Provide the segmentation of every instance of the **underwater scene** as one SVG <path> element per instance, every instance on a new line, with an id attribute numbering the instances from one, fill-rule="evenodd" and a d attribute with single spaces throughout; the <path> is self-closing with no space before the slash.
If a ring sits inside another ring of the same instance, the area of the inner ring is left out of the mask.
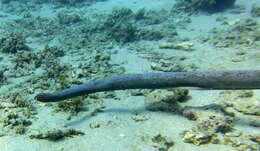
<path id="1" fill-rule="evenodd" d="M 0 0 L 0 151 L 260 151 L 260 0 Z"/>

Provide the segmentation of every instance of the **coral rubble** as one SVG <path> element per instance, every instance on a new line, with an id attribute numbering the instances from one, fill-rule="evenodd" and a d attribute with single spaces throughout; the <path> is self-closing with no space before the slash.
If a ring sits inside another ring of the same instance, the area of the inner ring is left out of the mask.
<path id="1" fill-rule="evenodd" d="M 253 5 L 252 6 L 251 11 L 251 15 L 254 17 L 260 17 L 260 6 L 258 6 L 255 4 Z"/>
<path id="2" fill-rule="evenodd" d="M 209 12 L 213 12 L 222 10 L 226 8 L 229 8 L 233 6 L 235 2 L 235 0 L 177 0 L 176 7 L 182 10 L 184 10 L 188 12 L 205 11 Z"/>
<path id="3" fill-rule="evenodd" d="M 260 36 L 259 24 L 257 20 L 252 18 L 248 18 L 246 19 L 236 20 L 234 23 L 228 22 L 225 23 L 230 25 L 229 26 L 225 31 L 221 30 L 214 29 L 210 32 L 212 32 L 212 36 L 209 38 L 210 42 L 214 44 L 217 47 L 234 47 L 234 48 L 243 46 L 250 47 L 257 47 L 260 41 Z"/>
<path id="4" fill-rule="evenodd" d="M 30 134 L 30 138 L 33 139 L 47 139 L 53 141 L 57 141 L 66 137 L 71 137 L 75 135 L 82 135 L 86 134 L 78 130 L 76 130 L 72 128 L 60 128 L 58 129 L 50 129 L 46 131 L 40 131 L 36 134 Z"/>
<path id="5" fill-rule="evenodd" d="M 222 92 L 219 98 L 220 101 L 222 105 L 230 108 L 231 107 L 238 111 L 239 112 L 250 115 L 260 115 L 260 103 L 259 98 L 256 97 L 258 96 L 255 96 L 252 90 L 242 90 L 238 91 L 226 91 Z"/>
<path id="6" fill-rule="evenodd" d="M 0 37 L 0 52 L 9 53 L 17 53 L 18 51 L 29 50 L 31 49 L 26 45 L 26 41 L 25 40 L 22 36 L 16 33 L 10 33 L 8 34 L 2 34 L 4 35 Z"/>

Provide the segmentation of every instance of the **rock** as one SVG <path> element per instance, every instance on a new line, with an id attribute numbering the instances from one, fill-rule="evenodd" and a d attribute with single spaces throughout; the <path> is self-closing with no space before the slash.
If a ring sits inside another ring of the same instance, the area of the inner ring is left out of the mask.
<path id="1" fill-rule="evenodd" d="M 37 139 L 46 139 L 50 140 L 55 141 L 62 139 L 66 137 L 71 137 L 75 135 L 82 135 L 86 134 L 82 132 L 74 129 L 72 128 L 60 128 L 58 129 L 51 129 L 46 131 L 40 132 L 39 132 L 36 134 L 31 134 L 29 137 L 32 139 L 36 138 Z"/>
<path id="2" fill-rule="evenodd" d="M 236 0 L 188 0 L 190 1 L 184 0 L 177 0 L 177 3 L 175 5 L 176 8 L 182 10 L 186 12 L 191 12 L 191 13 L 200 11 L 213 12 L 220 11 L 224 9 L 229 8 L 233 6 Z"/>
<path id="3" fill-rule="evenodd" d="M 225 104 L 232 107 L 236 110 L 245 114 L 256 115 L 260 115 L 260 99 L 255 96 L 252 90 L 239 90 L 235 91 L 231 90 L 232 91 L 225 91 L 221 93 L 219 99 Z"/>
<path id="4" fill-rule="evenodd" d="M 223 23 L 226 24 L 230 26 L 231 26 L 235 25 L 241 21 L 242 20 L 238 18 L 238 19 L 233 20 L 225 22 Z"/>
<path id="5" fill-rule="evenodd" d="M 4 35 L 0 37 L 0 51 L 6 53 L 17 53 L 19 51 L 25 51 L 23 50 L 27 51 L 31 49 L 26 45 L 26 41 L 25 41 L 24 37 L 21 36 L 21 35 L 14 33 L 7 33 L 9 34 L 4 34 Z"/>
<path id="6" fill-rule="evenodd" d="M 173 43 L 161 43 L 159 46 L 159 48 L 165 49 L 169 48 L 167 49 L 177 49 L 182 50 L 189 51 L 193 50 L 193 43 L 189 42 L 182 42 L 180 43 L 175 44 Z"/>
<path id="7" fill-rule="evenodd" d="M 182 136 L 183 141 L 187 143 L 191 143 L 195 145 L 200 145 L 210 143 L 212 139 L 212 136 L 208 134 L 204 133 L 194 130 L 189 130 L 191 131 L 185 131 L 180 134 L 181 138 Z"/>
<path id="8" fill-rule="evenodd" d="M 255 4 L 253 5 L 252 6 L 251 11 L 251 15 L 254 17 L 260 17 L 260 6 L 256 6 L 256 4 Z"/>

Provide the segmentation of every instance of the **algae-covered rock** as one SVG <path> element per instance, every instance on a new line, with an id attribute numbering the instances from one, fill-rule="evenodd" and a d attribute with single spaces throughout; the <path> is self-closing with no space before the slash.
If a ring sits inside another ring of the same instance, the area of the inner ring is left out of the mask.
<path id="1" fill-rule="evenodd" d="M 218 132 L 223 133 L 230 132 L 233 128 L 233 122 L 231 118 L 223 116 L 209 116 L 208 118 L 200 122 L 197 126 L 197 128 L 201 131 L 207 132 L 209 134 L 220 133 Z"/>
<path id="2" fill-rule="evenodd" d="M 183 57 L 177 58 L 179 57 L 166 58 L 160 57 L 162 58 L 155 59 L 151 59 L 152 64 L 151 62 L 150 66 L 152 70 L 167 72 L 180 72 L 189 71 L 193 71 L 197 69 L 197 66 L 194 64 L 188 64 L 181 61 L 183 61 L 187 58 Z"/>
<path id="3" fill-rule="evenodd" d="M 194 130 L 185 130 L 187 131 L 182 131 L 184 132 L 180 133 L 180 135 L 182 138 L 184 142 L 189 143 L 196 145 L 208 144 L 209 143 L 212 141 L 214 136 L 213 135 L 209 135 L 209 134 Z"/>
<path id="4" fill-rule="evenodd" d="M 177 8 L 180 8 L 184 10 L 189 12 L 204 11 L 210 12 L 219 11 L 224 9 L 229 8 L 233 6 L 235 2 L 235 0 L 177 0 L 177 5 L 176 3 Z"/>
<path id="5" fill-rule="evenodd" d="M 230 25 L 225 30 L 221 29 L 221 30 L 216 29 L 212 29 L 211 32 L 212 32 L 212 36 L 210 38 L 210 42 L 217 47 L 233 47 L 235 48 L 243 46 L 250 47 L 257 47 L 257 43 L 259 43 L 260 41 L 260 28 L 258 20 L 257 20 L 253 18 L 248 18 L 244 19 L 237 19 L 229 21 L 224 21 L 223 25 L 224 24 Z"/>
<path id="6" fill-rule="evenodd" d="M 27 128 L 27 126 L 31 125 L 32 123 L 29 119 L 28 121 L 28 117 L 23 114 L 23 110 L 17 111 L 14 109 L 5 108 L 4 111 L 3 115 L 1 115 L 1 119 L 0 123 L 2 127 L 1 129 L 5 131 L 9 131 L 12 130 L 17 134 L 24 134 L 26 132 Z"/>
<path id="7" fill-rule="evenodd" d="M 260 144 L 260 133 L 257 134 L 249 135 L 249 139 L 259 144 Z"/>
<path id="8" fill-rule="evenodd" d="M 160 151 L 168 151 L 173 147 L 175 143 L 171 140 L 170 139 L 170 138 L 163 136 L 160 134 L 157 135 L 152 138 L 152 143 L 153 141 L 154 145 L 152 145 Z"/>
<path id="9" fill-rule="evenodd" d="M 180 112 L 182 108 L 179 103 L 185 101 L 187 97 L 189 92 L 188 89 L 169 89 L 167 90 L 157 90 L 144 94 L 148 97 L 146 97 L 148 104 L 147 109 L 153 111 L 158 111 L 175 112 Z"/>
<path id="10" fill-rule="evenodd" d="M 26 45 L 26 41 L 25 40 L 21 35 L 14 33 L 10 33 L 8 34 L 3 34 L 3 36 L 0 36 L 0 52 L 9 53 L 17 53 L 18 51 L 29 50 L 31 49 Z"/>
<path id="11" fill-rule="evenodd" d="M 202 109 L 196 111 L 199 115 L 196 121 L 198 121 L 197 125 L 190 130 L 186 130 L 181 133 L 180 135 L 182 138 L 184 142 L 190 143 L 195 145 L 199 145 L 211 143 L 214 144 L 220 144 L 221 142 L 220 138 L 224 136 L 225 134 L 234 132 L 233 123 L 233 119 L 227 116 L 223 116 L 222 114 L 218 113 L 211 112 L 204 110 L 200 110 Z"/>
<path id="12" fill-rule="evenodd" d="M 259 144 L 258 144 L 251 139 L 254 138 L 255 134 L 252 138 L 252 135 L 248 137 L 249 136 L 243 135 L 239 135 L 241 136 L 224 136 L 222 144 L 223 143 L 225 145 L 233 147 L 235 150 L 242 151 L 259 151 Z"/>
<path id="13" fill-rule="evenodd" d="M 136 40 L 137 36 L 137 26 L 134 24 L 133 19 L 133 15 L 134 15 L 131 9 L 127 8 L 122 8 L 118 9 L 118 7 L 116 10 L 115 8 L 106 20 L 104 25 L 108 30 L 109 28 L 108 33 L 109 31 L 109 36 L 119 42 L 123 42 L 123 43 L 132 41 Z"/>
<path id="14" fill-rule="evenodd" d="M 159 46 L 159 48 L 163 48 L 176 49 L 180 50 L 189 51 L 193 50 L 193 43 L 189 42 L 183 42 L 179 43 L 175 43 L 177 44 L 173 43 L 161 43 Z"/>
<path id="15" fill-rule="evenodd" d="M 60 12 L 57 14 L 57 16 L 59 24 L 64 25 L 69 25 L 77 23 L 81 21 L 82 21 L 82 20 L 78 14 L 70 13 L 68 13 L 64 11 Z"/>
<path id="16" fill-rule="evenodd" d="M 13 1 L 16 1 L 14 0 L 0 0 L 1 3 L 3 4 L 7 4 Z"/>
<path id="17" fill-rule="evenodd" d="M 150 64 L 151 69 L 154 70 L 158 71 L 171 72 L 178 72 L 185 71 L 185 66 L 181 64 L 181 63 L 177 61 L 173 62 L 168 60 L 160 60 L 159 62 L 155 63 L 154 62 Z"/>
<path id="18" fill-rule="evenodd" d="M 33 139 L 47 139 L 52 141 L 56 141 L 62 139 L 66 137 L 72 137 L 76 135 L 84 135 L 84 133 L 78 130 L 72 129 L 74 128 L 70 128 L 62 127 L 64 128 L 55 129 L 57 128 L 47 130 L 45 131 L 40 131 L 35 134 L 30 134 L 30 138 Z"/>
<path id="19" fill-rule="evenodd" d="M 15 107 L 26 108 L 30 109 L 32 106 L 32 99 L 28 99 L 28 96 L 24 95 L 27 93 L 22 90 L 18 91 L 13 90 L 13 91 L 6 93 L 5 94 L 0 96 L 0 99 L 5 101 L 6 102 L 13 104 Z M 3 101 L 0 101 L 2 102 L 3 102 Z"/>
<path id="20" fill-rule="evenodd" d="M 77 113 L 83 108 L 84 102 L 84 97 L 75 97 L 77 98 L 68 99 L 70 100 L 62 101 L 57 103 L 57 108 L 54 110 L 58 111 L 61 111 L 68 112 L 72 114 L 76 114 Z"/>
<path id="21" fill-rule="evenodd" d="M 237 91 L 225 91 L 220 94 L 219 100 L 223 103 L 234 108 L 236 110 L 245 114 L 256 115 L 260 115 L 260 99 L 255 96 L 252 90 L 239 90 Z"/>
<path id="22" fill-rule="evenodd" d="M 260 17 L 260 6 L 258 6 L 255 4 L 253 5 L 252 6 L 251 11 L 251 15 L 254 17 Z"/>
<path id="23" fill-rule="evenodd" d="M 83 2 L 90 1 L 92 2 L 94 0 L 35 0 L 36 3 L 50 3 L 56 5 L 62 5 L 73 6 L 77 6 L 83 3 Z"/>
<path id="24" fill-rule="evenodd" d="M 4 73 L 5 71 L 1 69 L 0 70 L 0 87 L 4 84 L 5 84 L 7 78 L 5 77 Z"/>
<path id="25" fill-rule="evenodd" d="M 146 11 L 145 9 L 141 9 L 135 13 L 131 9 L 123 7 L 124 8 L 117 8 L 113 9 L 112 13 L 105 17 L 104 23 L 100 23 L 102 26 L 102 30 L 106 33 L 109 40 L 114 40 L 118 42 L 124 43 L 131 42 L 139 40 L 159 40 L 165 37 L 171 37 L 176 35 L 176 25 L 174 21 L 168 19 L 172 17 L 170 12 L 164 10 L 158 11 Z M 170 24 L 162 24 L 168 21 Z M 159 24 L 162 26 L 155 26 Z"/>

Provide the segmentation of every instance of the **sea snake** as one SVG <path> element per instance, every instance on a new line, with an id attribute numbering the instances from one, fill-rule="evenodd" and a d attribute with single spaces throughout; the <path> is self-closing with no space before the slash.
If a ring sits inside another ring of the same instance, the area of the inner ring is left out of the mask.
<path id="1" fill-rule="evenodd" d="M 197 87 L 205 89 L 260 89 L 260 70 L 224 70 L 222 71 L 201 71 L 179 72 L 154 73 L 134 74 L 129 74 L 116 76 L 92 81 L 59 91 L 51 93 L 41 93 L 36 96 L 36 100 L 43 102 L 56 102 L 64 100 L 70 98 L 87 94 L 104 91 L 120 90 L 131 89 L 154 89 L 176 87 Z"/>

